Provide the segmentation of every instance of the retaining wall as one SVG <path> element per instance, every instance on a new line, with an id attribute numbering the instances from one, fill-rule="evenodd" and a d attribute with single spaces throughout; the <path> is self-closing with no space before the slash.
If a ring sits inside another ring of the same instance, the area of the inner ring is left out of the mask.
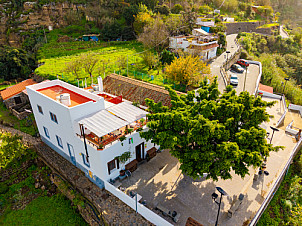
<path id="1" fill-rule="evenodd" d="M 260 22 L 245 22 L 229 23 L 225 23 L 227 30 L 226 31 L 227 35 L 232 34 L 236 34 L 240 32 L 256 32 L 257 28 L 257 27 L 261 26 L 266 23 L 262 21 Z"/>

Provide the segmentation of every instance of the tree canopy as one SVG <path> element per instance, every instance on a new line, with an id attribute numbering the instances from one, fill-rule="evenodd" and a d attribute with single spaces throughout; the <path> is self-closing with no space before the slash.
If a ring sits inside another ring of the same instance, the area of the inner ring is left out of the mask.
<path id="1" fill-rule="evenodd" d="M 186 95 L 182 95 L 178 96 L 175 91 L 168 87 L 166 89 L 169 91 L 171 99 L 171 108 L 164 106 L 160 103 L 156 103 L 152 100 L 146 99 L 148 110 L 151 114 L 148 114 L 148 125 L 149 130 L 141 133 L 142 137 L 152 142 L 161 146 L 161 149 L 170 149 L 170 153 L 179 160 L 182 172 L 194 178 L 198 177 L 204 173 L 208 173 L 207 177 L 217 181 L 219 177 L 223 179 L 230 179 L 232 170 L 238 175 L 242 177 L 249 173 L 249 166 L 259 167 L 265 158 L 272 151 L 276 151 L 283 147 L 278 146 L 274 147 L 266 141 L 266 131 L 258 126 L 264 121 L 268 121 L 269 117 L 266 111 L 266 107 L 273 105 L 273 101 L 269 103 L 264 101 L 259 97 L 256 98 L 247 92 L 243 92 L 238 95 L 231 87 L 227 87 L 226 92 L 221 95 L 218 90 L 217 77 L 211 85 L 204 81 L 196 96 L 195 91 L 191 91 Z"/>
<path id="2" fill-rule="evenodd" d="M 0 47 L 0 77 L 4 78 L 5 80 L 9 80 L 19 78 L 27 78 L 31 74 L 33 69 L 35 69 L 35 62 L 34 58 L 30 55 L 25 52 L 24 50 L 5 46 L 6 47 Z"/>
<path id="3" fill-rule="evenodd" d="M 182 55 L 178 58 L 174 58 L 174 59 L 171 64 L 166 66 L 166 72 L 167 77 L 177 83 L 179 83 L 185 85 L 199 86 L 200 82 L 203 80 L 205 75 L 209 75 L 211 71 L 209 66 L 207 66 L 202 60 L 201 61 L 199 56 L 193 56 L 190 54 L 187 55 L 179 53 Z"/>

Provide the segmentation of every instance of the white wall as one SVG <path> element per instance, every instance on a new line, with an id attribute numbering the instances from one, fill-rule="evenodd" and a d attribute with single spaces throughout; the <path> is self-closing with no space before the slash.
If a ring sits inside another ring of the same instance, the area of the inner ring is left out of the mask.
<path id="1" fill-rule="evenodd" d="M 105 189 L 114 195 L 130 207 L 135 210 L 137 210 L 137 212 L 149 221 L 155 225 L 162 226 L 173 226 L 170 223 L 155 213 L 146 207 L 139 203 L 137 203 L 137 206 L 134 198 L 132 198 L 115 187 L 109 183 L 105 181 Z"/>
<path id="2" fill-rule="evenodd" d="M 76 162 L 86 169 L 91 171 L 96 176 L 100 177 L 101 173 L 100 162 L 100 158 L 101 154 L 94 148 L 88 145 L 87 145 L 90 163 L 90 167 L 85 166 L 83 162 L 83 158 L 81 154 L 82 153 L 86 154 L 86 152 L 83 141 L 78 137 L 77 137 L 74 129 L 75 125 L 73 120 L 74 116 L 84 115 L 88 112 L 92 110 L 93 111 L 102 106 L 102 102 L 88 102 L 82 105 L 78 105 L 71 110 L 70 108 L 49 98 L 30 88 L 27 88 L 28 95 L 30 100 L 37 125 L 40 135 L 55 146 L 61 151 L 68 156 L 70 156 L 68 149 L 67 143 L 73 146 Z M 50 112 L 56 115 L 58 123 L 53 122 L 50 117 Z M 63 148 L 59 147 L 57 142 L 56 135 L 60 137 L 63 144 Z M 46 138 L 44 131 L 43 126 L 47 128 L 50 136 L 50 138 Z M 38 112 L 37 104 L 41 106 L 43 110 L 43 115 Z M 79 132 L 79 129 L 75 130 Z M 72 116 L 72 112 L 74 115 Z"/>
<path id="3" fill-rule="evenodd" d="M 144 158 L 146 155 L 147 151 L 151 149 L 155 145 L 149 141 L 150 142 L 147 142 L 139 136 L 139 132 L 133 132 L 132 134 L 128 134 L 123 142 L 117 141 L 111 146 L 106 147 L 104 150 L 98 152 L 102 153 L 101 154 L 101 160 L 99 165 L 102 167 L 102 173 L 101 178 L 107 181 L 108 181 L 119 176 L 119 172 L 124 166 L 123 167 L 120 163 L 120 169 L 116 169 L 112 171 L 111 172 L 109 176 L 108 172 L 107 163 L 111 161 L 116 157 L 127 151 L 131 151 L 131 159 L 127 161 L 126 165 L 127 164 L 133 160 L 137 158 L 136 157 L 135 147 L 143 142 L 144 142 Z M 133 143 L 129 144 L 129 138 L 133 138 Z M 156 144 L 155 148 L 160 148 Z M 120 144 L 123 143 L 123 146 Z"/>

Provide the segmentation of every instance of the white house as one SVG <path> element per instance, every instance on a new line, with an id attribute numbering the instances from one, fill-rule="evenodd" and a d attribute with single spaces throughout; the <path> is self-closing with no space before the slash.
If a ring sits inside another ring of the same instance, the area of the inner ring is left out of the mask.
<path id="1" fill-rule="evenodd" d="M 192 36 L 180 36 L 170 37 L 169 40 L 169 48 L 175 50 L 181 49 L 182 50 L 189 53 L 199 55 L 202 59 L 206 61 L 216 57 L 217 47 L 219 46 L 218 44 L 217 37 L 208 35 L 204 36 L 200 35 L 194 35 Z M 202 29 L 194 29 L 193 32 L 195 32 L 194 34 L 200 30 Z"/>
<path id="2" fill-rule="evenodd" d="M 120 171 L 124 166 L 115 158 L 126 152 L 131 152 L 131 158 L 127 161 L 126 166 L 133 167 L 129 170 L 135 169 L 138 163 L 146 158 L 148 149 L 154 150 L 160 147 L 141 138 L 137 130 L 138 128 L 147 129 L 145 123 L 147 112 L 137 107 L 133 106 L 130 102 L 104 92 L 96 92 L 92 93 L 59 80 L 54 80 L 29 86 L 26 87 L 37 125 L 42 141 L 63 156 L 80 169 L 85 172 L 86 176 L 100 187 L 103 188 L 104 182 L 118 177 Z M 128 129 L 133 130 L 130 134 Z"/>

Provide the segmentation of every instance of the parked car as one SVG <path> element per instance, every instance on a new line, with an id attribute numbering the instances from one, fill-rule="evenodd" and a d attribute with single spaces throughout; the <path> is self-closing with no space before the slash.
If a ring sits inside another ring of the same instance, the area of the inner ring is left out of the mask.
<path id="1" fill-rule="evenodd" d="M 235 72 L 242 73 L 244 72 L 244 69 L 238 64 L 233 64 L 231 67 L 231 69 L 235 71 Z"/>
<path id="2" fill-rule="evenodd" d="M 239 59 L 237 62 L 237 64 L 241 65 L 242 66 L 248 67 L 249 66 L 249 62 L 248 64 L 247 60 L 243 59 Z"/>
<path id="3" fill-rule="evenodd" d="M 238 84 L 238 79 L 237 75 L 233 75 L 232 73 L 230 80 L 230 84 L 234 86 L 237 86 Z"/>

